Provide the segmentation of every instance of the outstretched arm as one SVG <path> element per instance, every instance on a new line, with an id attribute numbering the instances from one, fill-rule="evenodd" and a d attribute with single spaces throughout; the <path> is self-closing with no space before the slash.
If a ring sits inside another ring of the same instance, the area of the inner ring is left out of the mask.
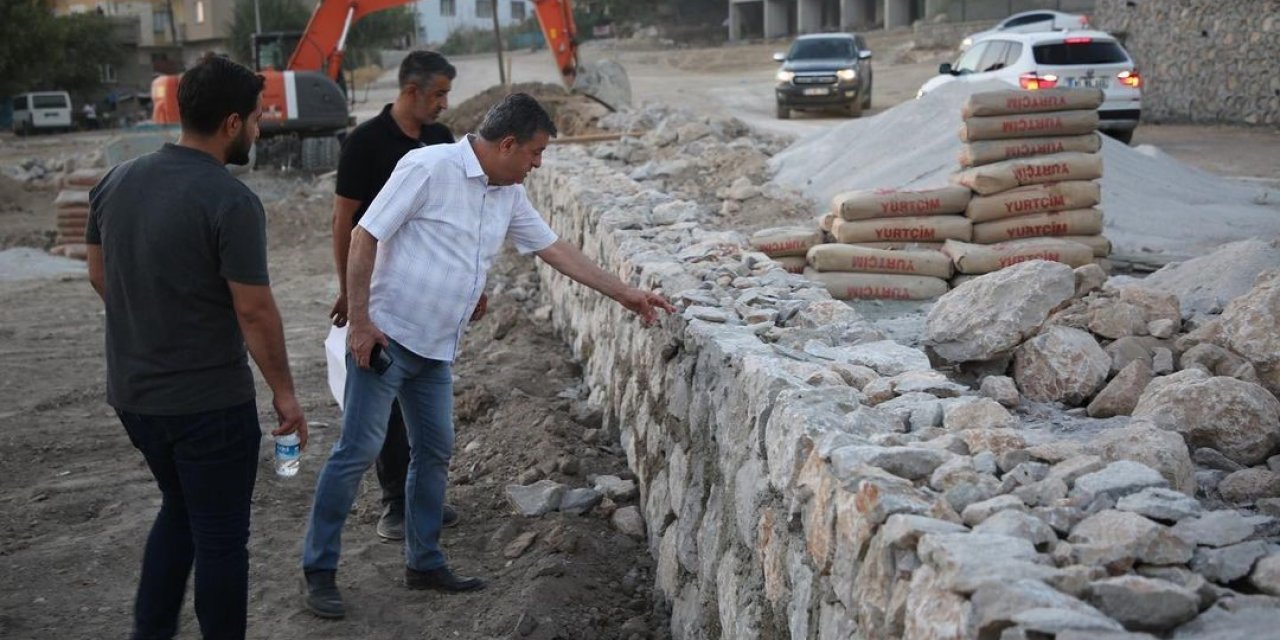
<path id="1" fill-rule="evenodd" d="M 629 286 L 618 278 L 602 269 L 576 247 L 563 240 L 558 240 L 548 247 L 536 252 L 539 257 L 561 273 L 617 301 L 626 308 L 639 315 L 646 325 L 651 325 L 657 322 L 657 310 L 661 309 L 671 314 L 677 310 L 661 295 Z"/>

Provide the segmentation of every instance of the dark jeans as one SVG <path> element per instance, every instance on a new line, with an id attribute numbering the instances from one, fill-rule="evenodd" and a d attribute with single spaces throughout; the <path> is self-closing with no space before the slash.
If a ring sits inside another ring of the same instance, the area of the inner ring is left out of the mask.
<path id="1" fill-rule="evenodd" d="M 250 504 L 257 473 L 257 460 L 261 436 L 255 402 L 250 402 L 230 408 L 179 416 L 155 416 L 116 411 L 134 446 L 142 452 L 162 494 L 162 503 L 146 543 L 136 600 L 133 640 L 171 639 L 175 636 L 188 577 L 194 564 L 195 609 L 204 640 L 243 639 L 246 633 Z"/>
<path id="2" fill-rule="evenodd" d="M 393 404 L 385 439 L 376 461 L 376 472 L 381 491 L 382 505 L 403 514 L 405 502 L 405 489 L 410 459 L 410 447 L 407 436 L 405 424 L 398 399 Z"/>

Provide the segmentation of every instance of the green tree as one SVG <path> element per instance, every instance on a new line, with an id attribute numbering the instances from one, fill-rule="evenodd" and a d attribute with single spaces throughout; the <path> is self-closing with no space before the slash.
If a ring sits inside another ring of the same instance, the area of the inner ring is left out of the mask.
<path id="1" fill-rule="evenodd" d="M 376 60 L 377 50 L 393 46 L 415 30 L 413 14 L 405 6 L 368 14 L 354 24 L 348 37 L 345 67 L 359 66 Z M 316 3 L 303 0 L 257 0 L 263 32 L 281 31 L 301 33 L 305 29 Z M 233 57 L 244 64 L 253 66 L 252 37 L 256 29 L 254 0 L 238 0 L 232 20 L 230 34 Z M 296 41 L 290 40 L 275 66 L 282 68 L 291 54 Z"/>
<path id="2" fill-rule="evenodd" d="M 5 35 L 0 38 L 0 95 L 11 95 L 31 89 L 63 89 L 74 92 L 91 90 L 99 84 L 99 64 L 121 64 L 123 53 L 109 21 L 95 13 L 55 17 L 41 0 L 0 0 L 0 24 L 5 25 Z"/>

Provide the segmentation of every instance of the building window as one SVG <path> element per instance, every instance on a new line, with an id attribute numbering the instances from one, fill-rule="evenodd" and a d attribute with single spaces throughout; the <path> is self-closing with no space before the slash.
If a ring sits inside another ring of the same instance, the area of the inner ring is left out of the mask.
<path id="1" fill-rule="evenodd" d="M 456 15 L 456 0 L 441 0 L 440 7 L 440 15 L 446 17 L 452 17 Z"/>
<path id="2" fill-rule="evenodd" d="M 114 68 L 112 64 L 99 64 L 100 81 L 104 83 L 113 83 L 117 82 L 116 70 Z"/>
<path id="3" fill-rule="evenodd" d="M 156 11 L 153 15 L 153 32 L 159 34 L 165 33 L 168 28 L 170 20 L 170 14 L 166 11 Z"/>
<path id="4" fill-rule="evenodd" d="M 205 9 L 203 1 L 197 1 L 195 5 L 196 13 L 196 24 L 204 24 L 205 20 Z"/>
<path id="5" fill-rule="evenodd" d="M 494 0 L 477 0 L 476 5 L 476 16 L 479 18 L 492 18 L 494 14 Z"/>
<path id="6" fill-rule="evenodd" d="M 526 6 L 523 0 L 516 0 L 511 3 L 511 20 L 521 22 L 526 19 Z"/>

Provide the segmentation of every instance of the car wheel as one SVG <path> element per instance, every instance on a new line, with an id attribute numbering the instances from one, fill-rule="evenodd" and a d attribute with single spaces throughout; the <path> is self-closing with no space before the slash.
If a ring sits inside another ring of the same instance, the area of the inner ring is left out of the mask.
<path id="1" fill-rule="evenodd" d="M 1102 131 L 1107 135 L 1120 142 L 1126 145 L 1131 144 L 1134 133 L 1134 129 L 1129 129 L 1127 130 L 1120 130 Z"/>
<path id="2" fill-rule="evenodd" d="M 778 104 L 776 114 L 778 119 L 789 119 L 791 116 L 791 109 L 782 104 Z"/>

